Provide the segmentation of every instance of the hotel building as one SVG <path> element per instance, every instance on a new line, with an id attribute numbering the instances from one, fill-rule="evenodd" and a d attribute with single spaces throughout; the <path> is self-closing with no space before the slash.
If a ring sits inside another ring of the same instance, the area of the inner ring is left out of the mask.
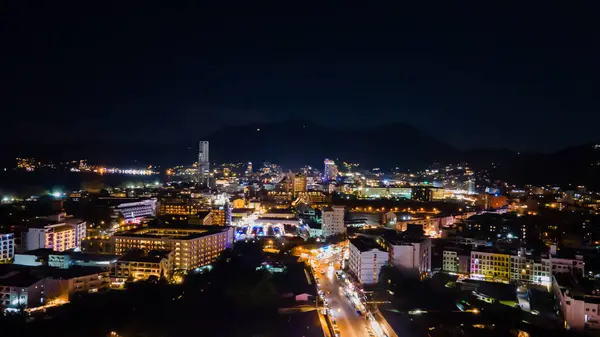
<path id="1" fill-rule="evenodd" d="M 230 227 L 222 227 L 218 228 L 206 228 L 185 229 L 167 228 L 148 228 L 117 234 L 112 237 L 115 248 L 115 253 L 120 255 L 124 254 L 133 249 L 140 249 L 146 252 L 154 250 L 165 250 L 173 252 L 174 268 L 188 270 L 204 266 L 215 262 L 221 252 L 233 246 L 233 236 L 234 230 Z"/>

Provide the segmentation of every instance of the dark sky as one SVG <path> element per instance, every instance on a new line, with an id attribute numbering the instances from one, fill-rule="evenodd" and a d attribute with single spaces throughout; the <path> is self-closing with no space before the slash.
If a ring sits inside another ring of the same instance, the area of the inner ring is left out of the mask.
<path id="1" fill-rule="evenodd" d="M 187 140 L 200 138 L 206 132 L 230 125 L 297 118 L 346 127 L 406 122 L 458 148 L 503 147 L 518 150 L 553 150 L 566 146 L 600 140 L 597 130 L 600 119 L 600 39 L 597 7 L 574 7 L 574 2 L 562 2 L 562 7 L 550 7 L 554 2 L 493 8 L 488 5 L 441 6 L 434 1 L 420 8 L 374 6 L 346 6 L 292 7 L 289 0 L 250 6 L 256 1 L 188 1 L 183 5 L 132 5 L 130 1 L 104 2 L 79 1 L 66 5 L 58 0 L 27 6 L 26 1 L 6 1 L 0 11 L 1 110 L 6 119 L 1 128 L 1 140 L 28 141 L 95 139 Z"/>

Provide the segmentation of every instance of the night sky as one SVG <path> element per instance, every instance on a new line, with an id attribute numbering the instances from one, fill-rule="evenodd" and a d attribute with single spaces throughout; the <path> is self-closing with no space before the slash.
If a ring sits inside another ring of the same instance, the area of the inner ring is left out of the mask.
<path id="1" fill-rule="evenodd" d="M 460 6 L 447 7 L 431 2 L 422 7 L 359 7 L 323 5 L 319 7 L 291 7 L 287 0 L 252 7 L 246 2 L 207 1 L 203 2 L 186 1 L 184 6 L 124 5 L 120 3 L 82 1 L 60 6 L 56 0 L 27 7 L 24 1 L 12 1 L 14 5 L 3 4 L 0 13 L 2 90 L 0 103 L 3 119 L 0 138 L 9 144 L 21 141 L 75 141 L 79 136 L 95 140 L 136 139 L 147 141 L 199 139 L 204 133 L 231 125 L 291 119 L 303 119 L 346 128 L 405 121 L 443 141 L 460 148 L 489 147 L 546 151 L 599 140 L 600 104 L 600 36 L 597 15 L 599 7 L 574 7 L 574 2 L 563 2 L 561 7 L 552 8 L 553 2 L 527 7 L 521 3 L 503 8 Z"/>

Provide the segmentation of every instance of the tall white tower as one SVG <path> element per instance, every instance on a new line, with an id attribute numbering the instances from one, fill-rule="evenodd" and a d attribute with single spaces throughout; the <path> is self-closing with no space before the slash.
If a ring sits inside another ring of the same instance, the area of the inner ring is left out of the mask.
<path id="1" fill-rule="evenodd" d="M 209 141 L 199 141 L 198 167 L 199 171 L 198 183 L 201 184 L 209 185 L 209 173 L 210 169 L 209 156 Z"/>

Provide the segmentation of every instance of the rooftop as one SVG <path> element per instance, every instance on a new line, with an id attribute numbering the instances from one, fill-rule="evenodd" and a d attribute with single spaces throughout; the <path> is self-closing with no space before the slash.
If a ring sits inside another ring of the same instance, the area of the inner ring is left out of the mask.
<path id="1" fill-rule="evenodd" d="M 37 282 L 42 278 L 35 276 L 31 275 L 27 270 L 15 270 L 7 273 L 3 275 L 0 275 L 0 286 L 23 287 L 29 287 Z"/>
<path id="2" fill-rule="evenodd" d="M 115 238 L 124 237 L 151 238 L 179 239 L 184 240 L 193 239 L 223 232 L 229 230 L 230 227 L 222 226 L 195 226 L 189 227 L 168 228 L 164 227 L 158 228 L 152 228 L 136 229 L 129 231 L 119 233 L 114 235 Z"/>
<path id="3" fill-rule="evenodd" d="M 359 237 L 352 239 L 349 240 L 350 244 L 354 246 L 361 252 L 369 251 L 375 249 L 381 250 L 383 249 L 372 240 L 371 240 L 364 237 Z"/>

